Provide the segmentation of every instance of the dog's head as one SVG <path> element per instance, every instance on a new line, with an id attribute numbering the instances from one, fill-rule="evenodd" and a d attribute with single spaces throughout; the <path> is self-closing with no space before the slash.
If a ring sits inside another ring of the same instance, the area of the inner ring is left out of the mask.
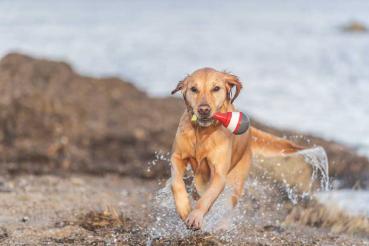
<path id="1" fill-rule="evenodd" d="M 173 94 L 181 90 L 185 101 L 192 113 L 196 115 L 198 119 L 197 121 L 200 126 L 205 127 L 209 126 L 213 123 L 212 117 L 214 113 L 219 111 L 226 103 L 232 103 L 237 97 L 242 89 L 242 85 L 237 76 L 231 74 L 226 72 L 221 72 L 211 68 L 202 68 L 189 75 L 177 84 L 177 87 L 170 93 Z M 232 98 L 232 88 L 236 88 L 235 94 Z"/>

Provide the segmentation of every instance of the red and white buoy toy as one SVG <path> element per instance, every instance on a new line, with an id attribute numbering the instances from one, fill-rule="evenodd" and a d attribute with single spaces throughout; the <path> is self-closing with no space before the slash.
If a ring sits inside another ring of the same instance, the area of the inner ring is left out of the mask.
<path id="1" fill-rule="evenodd" d="M 244 133 L 249 129 L 250 125 L 250 121 L 247 115 L 241 112 L 235 112 L 219 113 L 220 112 L 213 114 L 213 118 L 219 121 L 220 123 L 234 134 L 239 135 Z"/>

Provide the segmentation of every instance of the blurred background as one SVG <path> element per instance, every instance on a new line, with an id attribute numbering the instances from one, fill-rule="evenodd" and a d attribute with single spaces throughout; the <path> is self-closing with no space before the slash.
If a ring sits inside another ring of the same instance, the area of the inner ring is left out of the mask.
<path id="1" fill-rule="evenodd" d="M 209 66 L 221 70 L 225 69 L 239 76 L 244 83 L 244 90 L 236 104 L 241 109 L 266 122 L 275 126 L 308 132 L 348 144 L 363 153 L 369 156 L 369 106 L 367 97 L 369 93 L 369 37 L 366 25 L 369 25 L 369 1 L 340 1 L 196 1 L 98 1 L 76 0 L 54 1 L 2 0 L 0 4 L 0 56 L 15 51 L 42 57 L 63 60 L 71 63 L 79 73 L 96 76 L 116 75 L 128 79 L 152 95 L 167 96 L 178 80 L 199 67 Z"/>

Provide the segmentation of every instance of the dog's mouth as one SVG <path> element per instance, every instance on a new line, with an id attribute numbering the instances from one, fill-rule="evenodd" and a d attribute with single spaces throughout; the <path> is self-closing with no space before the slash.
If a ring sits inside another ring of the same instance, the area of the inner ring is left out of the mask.
<path id="1" fill-rule="evenodd" d="M 207 127 L 212 125 L 214 121 L 214 119 L 210 117 L 206 117 L 206 118 L 199 117 L 197 120 L 198 125 L 202 127 Z"/>

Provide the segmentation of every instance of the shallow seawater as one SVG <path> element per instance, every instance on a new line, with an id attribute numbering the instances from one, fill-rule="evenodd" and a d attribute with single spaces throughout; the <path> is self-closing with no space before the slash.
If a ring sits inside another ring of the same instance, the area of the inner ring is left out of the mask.
<path id="1" fill-rule="evenodd" d="M 335 207 L 354 215 L 363 215 L 369 217 L 369 191 L 363 190 L 356 191 L 354 190 L 336 190 L 328 192 L 321 192 L 316 195 L 317 199 L 322 203 L 330 207 Z"/>

